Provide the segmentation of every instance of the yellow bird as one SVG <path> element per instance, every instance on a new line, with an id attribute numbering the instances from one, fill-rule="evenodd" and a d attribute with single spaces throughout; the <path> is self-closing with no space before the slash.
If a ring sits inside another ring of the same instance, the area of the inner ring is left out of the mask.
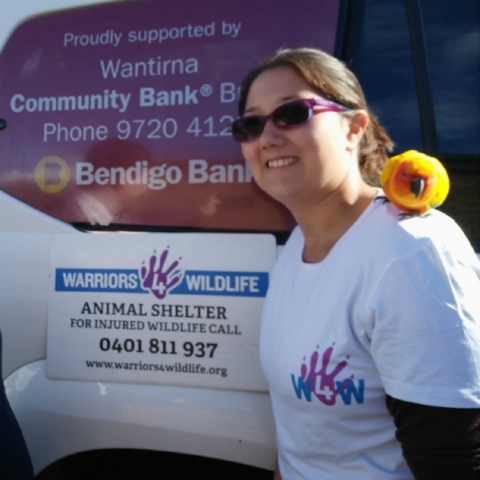
<path id="1" fill-rule="evenodd" d="M 450 182 L 446 171 L 442 164 L 435 158 L 426 155 L 414 150 L 410 150 L 388 160 L 381 175 L 381 185 L 388 200 L 399 208 L 407 212 L 418 213 L 422 214 L 441 205 L 448 195 Z"/>

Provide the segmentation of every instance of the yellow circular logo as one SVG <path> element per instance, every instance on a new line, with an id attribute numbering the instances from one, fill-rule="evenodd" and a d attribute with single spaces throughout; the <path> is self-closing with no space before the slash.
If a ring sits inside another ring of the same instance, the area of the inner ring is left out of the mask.
<path id="1" fill-rule="evenodd" d="M 66 186 L 70 177 L 70 170 L 66 162 L 61 157 L 55 156 L 47 156 L 40 160 L 35 169 L 34 174 L 35 181 L 38 187 L 43 191 L 47 193 L 57 193 L 63 190 Z"/>

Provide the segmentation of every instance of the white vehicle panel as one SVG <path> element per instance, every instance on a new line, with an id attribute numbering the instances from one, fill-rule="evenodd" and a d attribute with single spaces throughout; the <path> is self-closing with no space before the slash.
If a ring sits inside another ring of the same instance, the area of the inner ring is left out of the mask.
<path id="1" fill-rule="evenodd" d="M 247 464 L 267 469 L 273 468 L 275 457 L 275 430 L 268 393 L 260 393 L 145 385 L 140 388 L 136 385 L 93 382 L 65 381 L 51 380 L 45 375 L 45 361 L 37 361 L 19 370 L 5 380 L 6 390 L 22 428 L 37 473 L 53 462 L 70 454 L 94 449 L 111 448 L 131 448 L 193 454 Z"/>

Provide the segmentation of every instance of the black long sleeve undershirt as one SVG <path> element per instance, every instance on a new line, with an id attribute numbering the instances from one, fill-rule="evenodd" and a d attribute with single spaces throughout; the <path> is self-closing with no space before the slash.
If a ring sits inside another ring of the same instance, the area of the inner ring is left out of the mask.
<path id="1" fill-rule="evenodd" d="M 387 395 L 386 403 L 389 411 L 393 417 L 397 429 L 396 436 L 401 444 L 404 457 L 416 480 L 480 480 L 480 408 L 471 409 L 451 408 L 427 406 L 396 399 Z"/>

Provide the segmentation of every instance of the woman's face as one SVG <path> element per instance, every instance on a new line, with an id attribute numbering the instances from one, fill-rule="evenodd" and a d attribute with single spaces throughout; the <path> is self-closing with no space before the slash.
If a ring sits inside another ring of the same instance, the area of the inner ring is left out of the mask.
<path id="1" fill-rule="evenodd" d="M 351 153 L 352 143 L 349 139 L 350 123 L 341 113 L 324 111 L 313 115 L 309 122 L 301 126 L 285 130 L 277 128 L 270 119 L 266 122 L 263 133 L 255 140 L 241 144 L 242 152 L 249 165 L 257 184 L 267 193 L 287 206 L 299 201 L 313 201 L 324 198 L 341 185 L 347 176 L 354 162 L 357 169 L 356 152 L 353 161 Z M 316 98 L 320 96 L 293 68 L 281 66 L 261 73 L 254 81 L 248 94 L 244 115 L 268 115 L 279 106 L 291 100 Z M 321 107 L 314 107 L 313 113 L 321 111 Z"/>

